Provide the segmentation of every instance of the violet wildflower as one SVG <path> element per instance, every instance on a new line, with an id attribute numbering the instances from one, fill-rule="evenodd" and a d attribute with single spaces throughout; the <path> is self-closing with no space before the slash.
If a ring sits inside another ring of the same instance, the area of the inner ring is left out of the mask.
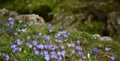
<path id="1" fill-rule="evenodd" d="M 51 28 L 52 25 L 50 24 L 48 24 L 48 28 Z"/>
<path id="2" fill-rule="evenodd" d="M 34 50 L 35 55 L 39 55 L 39 51 L 38 50 Z"/>
<path id="3" fill-rule="evenodd" d="M 21 45 L 22 43 L 23 42 L 19 39 L 16 40 L 16 41 L 18 45 Z"/>
<path id="4" fill-rule="evenodd" d="M 38 49 L 43 49 L 44 47 L 44 45 L 40 44 L 36 46 Z"/>
<path id="5" fill-rule="evenodd" d="M 50 33 L 54 31 L 52 30 L 51 28 L 49 31 Z"/>
<path id="6" fill-rule="evenodd" d="M 20 48 L 16 47 L 12 49 L 13 54 L 14 53 L 20 50 L 18 49 Z"/>
<path id="7" fill-rule="evenodd" d="M 22 48 L 17 48 L 19 49 L 17 50 L 21 52 L 22 50 Z"/>
<path id="8" fill-rule="evenodd" d="M 76 45 L 73 43 L 69 44 L 66 45 L 69 47 L 74 47 Z"/>
<path id="9" fill-rule="evenodd" d="M 59 58 L 58 57 L 57 61 L 63 61 L 62 57 L 60 55 Z"/>
<path id="10" fill-rule="evenodd" d="M 44 55 L 48 55 L 48 51 L 43 51 Z"/>
<path id="11" fill-rule="evenodd" d="M 112 49 L 107 47 L 105 49 L 106 51 L 110 51 Z"/>
<path id="12" fill-rule="evenodd" d="M 54 45 L 53 44 L 49 44 L 48 47 L 49 51 Z"/>
<path id="13" fill-rule="evenodd" d="M 16 32 L 14 32 L 14 35 L 18 35 L 18 33 Z"/>
<path id="14" fill-rule="evenodd" d="M 98 53 L 98 48 L 93 48 L 93 50 L 95 54 Z"/>
<path id="15" fill-rule="evenodd" d="M 78 55 L 82 57 L 84 57 L 84 53 L 80 51 L 78 51 Z"/>
<path id="16" fill-rule="evenodd" d="M 6 55 L 5 57 L 6 61 L 9 61 L 9 55 Z"/>
<path id="17" fill-rule="evenodd" d="M 51 57 L 53 59 L 58 59 L 58 57 L 56 53 L 55 52 L 51 52 L 50 58 Z"/>
<path id="18" fill-rule="evenodd" d="M 34 46 L 33 50 L 37 50 L 36 46 L 35 48 Z"/>
<path id="19" fill-rule="evenodd" d="M 39 35 L 36 35 L 35 38 L 38 39 L 39 37 Z"/>
<path id="20" fill-rule="evenodd" d="M 27 40 L 30 40 L 31 37 L 29 36 L 27 36 Z"/>
<path id="21" fill-rule="evenodd" d="M 49 36 L 45 37 L 44 40 L 45 42 L 49 40 L 50 40 L 51 37 Z"/>
<path id="22" fill-rule="evenodd" d="M 55 39 L 55 42 L 60 43 L 64 42 L 63 41 L 58 39 Z"/>
<path id="23" fill-rule="evenodd" d="M 47 61 L 49 61 L 50 60 L 50 56 L 49 55 L 45 55 L 44 59 Z"/>
<path id="24" fill-rule="evenodd" d="M 113 61 L 115 61 L 115 56 L 110 56 L 110 60 Z"/>
<path id="25" fill-rule="evenodd" d="M 43 48 L 48 49 L 48 45 L 47 44 L 43 46 L 45 47 Z"/>
<path id="26" fill-rule="evenodd" d="M 62 48 L 60 49 L 65 50 L 65 47 L 63 46 L 60 47 Z"/>
<path id="27" fill-rule="evenodd" d="M 61 51 L 61 55 L 64 56 L 65 56 L 66 51 Z"/>
<path id="28" fill-rule="evenodd" d="M 38 43 L 38 41 L 36 40 L 35 41 L 34 39 L 33 44 L 35 47 Z"/>
<path id="29" fill-rule="evenodd" d="M 59 52 L 58 50 L 57 55 L 60 56 L 61 54 L 60 50 Z"/>
<path id="30" fill-rule="evenodd" d="M 14 25 L 14 20 L 11 16 L 9 19 L 8 17 L 9 26 L 13 27 Z"/>
<path id="31" fill-rule="evenodd" d="M 19 20 L 20 25 L 23 21 L 21 20 Z"/>
<path id="32" fill-rule="evenodd" d="M 72 50 L 71 53 L 73 56 L 75 54 L 75 50 Z"/>
<path id="33" fill-rule="evenodd" d="M 42 51 L 41 50 L 40 55 L 44 56 L 44 51 Z"/>
<path id="34" fill-rule="evenodd" d="M 57 48 L 54 44 L 53 47 L 49 50 L 55 50 Z"/>
<path id="35" fill-rule="evenodd" d="M 82 49 L 82 47 L 78 46 L 76 46 L 76 50 L 77 50 L 81 51 Z"/>
<path id="36" fill-rule="evenodd" d="M 7 19 L 9 20 L 7 21 L 13 21 L 15 20 L 11 17 Z"/>
<path id="37" fill-rule="evenodd" d="M 80 40 L 77 40 L 77 44 L 80 44 Z"/>
<path id="38" fill-rule="evenodd" d="M 15 48 L 16 46 L 14 43 L 11 47 L 11 48 Z"/>
<path id="39" fill-rule="evenodd" d="M 20 53 L 22 50 L 22 48 L 16 47 L 12 49 L 13 54 L 14 53 L 19 51 Z"/>
<path id="40" fill-rule="evenodd" d="M 14 61 L 20 61 L 18 59 L 14 58 Z"/>
<path id="41" fill-rule="evenodd" d="M 27 42 L 26 45 L 27 46 L 30 48 L 32 48 L 32 44 L 29 42 Z"/>
<path id="42" fill-rule="evenodd" d="M 3 26 L 4 24 L 4 22 L 0 22 L 0 26 Z"/>

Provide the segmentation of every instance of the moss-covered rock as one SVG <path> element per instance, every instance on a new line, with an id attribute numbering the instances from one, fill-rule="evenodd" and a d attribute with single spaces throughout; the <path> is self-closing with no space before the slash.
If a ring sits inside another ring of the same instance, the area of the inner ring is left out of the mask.
<path id="1" fill-rule="evenodd" d="M 108 18 L 109 20 L 108 15 L 108 13 L 112 11 L 118 11 L 120 10 L 119 6 L 120 4 L 117 2 L 112 1 L 110 2 L 111 1 L 107 2 L 100 2 L 102 1 L 98 2 L 100 1 L 96 2 L 92 1 L 93 2 L 79 1 L 75 1 L 69 0 L 71 1 L 65 1 L 60 4 L 54 8 L 52 13 L 54 14 L 53 18 L 52 23 L 56 25 L 60 25 L 66 27 L 72 27 L 78 29 L 76 30 L 86 31 L 93 34 L 97 34 L 95 33 L 107 36 L 109 36 L 109 32 L 107 28 L 108 24 L 107 23 Z M 114 7 L 119 7 L 115 9 L 114 8 Z"/>
<path id="2" fill-rule="evenodd" d="M 108 29 L 110 33 L 110 37 L 111 36 L 115 39 L 120 41 L 120 12 L 111 12 L 110 14 L 109 12 L 108 19 L 108 23 L 107 21 L 108 25 L 107 29 Z"/>
<path id="3" fill-rule="evenodd" d="M 50 21 L 52 17 L 49 13 L 53 10 L 52 9 L 55 5 L 54 1 L 50 0 L 16 0 L 10 1 L 8 0 L 8 3 L 7 1 L 5 2 L 1 2 L 0 5 L 1 3 L 0 8 L 7 8 L 5 9 L 16 11 L 21 14 L 37 14 L 43 17 L 46 21 Z"/>
<path id="4" fill-rule="evenodd" d="M 44 19 L 38 15 L 32 14 L 29 14 L 25 15 L 19 15 L 13 18 L 17 21 L 21 21 L 26 24 L 29 25 L 45 25 Z"/>

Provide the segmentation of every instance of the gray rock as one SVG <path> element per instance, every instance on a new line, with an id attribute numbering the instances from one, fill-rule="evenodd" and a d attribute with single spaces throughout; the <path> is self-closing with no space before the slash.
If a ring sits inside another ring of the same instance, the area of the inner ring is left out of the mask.
<path id="1" fill-rule="evenodd" d="M 14 11 L 10 11 L 4 8 L 2 9 L 0 9 L 0 17 L 6 16 L 11 17 L 17 16 L 18 14 L 18 13 Z"/>
<path id="2" fill-rule="evenodd" d="M 114 40 L 110 37 L 108 36 L 104 36 L 100 38 L 100 40 L 105 41 L 110 41 Z"/>
<path id="3" fill-rule="evenodd" d="M 22 20 L 24 24 L 25 23 L 28 25 L 41 25 L 45 24 L 44 19 L 38 15 L 34 14 L 29 14 L 25 15 L 20 15 L 15 17 L 15 20 L 19 20 L 17 21 Z"/>

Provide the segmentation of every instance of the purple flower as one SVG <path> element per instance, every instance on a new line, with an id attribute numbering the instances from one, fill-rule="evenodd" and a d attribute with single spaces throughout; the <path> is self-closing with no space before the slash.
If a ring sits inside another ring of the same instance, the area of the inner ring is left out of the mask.
<path id="1" fill-rule="evenodd" d="M 0 22 L 0 26 L 3 26 L 4 24 L 4 22 Z"/>
<path id="2" fill-rule="evenodd" d="M 16 47 L 12 49 L 13 54 L 14 53 L 18 51 L 22 51 L 22 48 Z"/>
<path id="3" fill-rule="evenodd" d="M 76 46 L 76 50 L 77 50 L 81 51 L 82 49 L 82 47 L 78 46 Z"/>
<path id="4" fill-rule="evenodd" d="M 61 54 L 63 56 L 65 56 L 66 51 L 62 51 Z"/>
<path id="5" fill-rule="evenodd" d="M 18 45 L 21 45 L 22 43 L 23 42 L 19 39 L 16 40 L 16 41 Z"/>
<path id="6" fill-rule="evenodd" d="M 62 48 L 60 49 L 65 50 L 65 47 L 63 46 L 60 47 Z"/>
<path id="7" fill-rule="evenodd" d="M 29 42 L 27 42 L 26 45 L 27 46 L 30 48 L 32 48 L 32 44 Z"/>
<path id="8" fill-rule="evenodd" d="M 44 56 L 44 51 L 42 51 L 41 50 L 40 55 Z"/>
<path id="9" fill-rule="evenodd" d="M 98 48 L 93 48 L 94 53 L 98 53 Z"/>
<path id="10" fill-rule="evenodd" d="M 34 46 L 33 50 L 37 50 L 36 46 L 35 48 Z"/>
<path id="11" fill-rule="evenodd" d="M 10 47 L 12 48 L 16 48 L 16 45 L 14 44 Z"/>
<path id="12" fill-rule="evenodd" d="M 66 52 L 67 51 L 60 51 L 62 52 L 58 51 L 57 54 L 59 56 L 64 56 Z"/>
<path id="13" fill-rule="evenodd" d="M 75 50 L 72 50 L 71 53 L 73 56 L 75 54 Z"/>
<path id="14" fill-rule="evenodd" d="M 74 47 L 76 45 L 73 43 L 71 44 L 67 44 L 68 47 Z"/>
<path id="15" fill-rule="evenodd" d="M 51 28 L 52 25 L 50 24 L 48 24 L 48 28 Z"/>
<path id="16" fill-rule="evenodd" d="M 27 40 L 30 40 L 31 37 L 29 36 L 27 36 Z"/>
<path id="17" fill-rule="evenodd" d="M 57 48 L 54 44 L 53 47 L 49 50 L 55 50 Z"/>
<path id="18" fill-rule="evenodd" d="M 55 42 L 60 43 L 64 42 L 63 41 L 58 39 L 55 39 Z"/>
<path id="19" fill-rule="evenodd" d="M 35 40 L 33 42 L 34 47 L 35 46 L 39 43 Z"/>
<path id="20" fill-rule="evenodd" d="M 45 55 L 44 59 L 47 61 L 49 61 L 50 60 L 50 56 L 49 55 Z"/>
<path id="21" fill-rule="evenodd" d="M 38 39 L 39 37 L 39 35 L 36 35 L 35 38 Z"/>
<path id="22" fill-rule="evenodd" d="M 22 50 L 22 48 L 17 48 L 19 49 L 17 50 L 21 52 Z"/>
<path id="23" fill-rule="evenodd" d="M 60 56 L 61 54 L 60 50 L 59 52 L 58 50 L 57 55 Z"/>
<path id="24" fill-rule="evenodd" d="M 80 40 L 77 40 L 77 44 L 80 44 Z"/>
<path id="25" fill-rule="evenodd" d="M 7 21 L 13 21 L 15 20 L 11 17 L 7 19 L 9 20 Z"/>
<path id="26" fill-rule="evenodd" d="M 106 51 L 110 51 L 112 49 L 107 47 L 105 49 Z"/>
<path id="27" fill-rule="evenodd" d="M 58 57 L 57 61 L 63 61 L 62 57 L 60 55 L 59 58 Z"/>
<path id="28" fill-rule="evenodd" d="M 14 35 L 18 35 L 18 33 L 16 32 L 14 32 Z"/>
<path id="29" fill-rule="evenodd" d="M 44 42 L 45 41 L 51 40 L 49 39 L 52 37 L 48 36 L 44 38 Z"/>
<path id="30" fill-rule="evenodd" d="M 48 45 L 47 44 L 43 46 L 45 47 L 43 48 L 48 49 Z"/>
<path id="31" fill-rule="evenodd" d="M 52 30 L 51 28 L 49 31 L 50 33 L 54 31 Z"/>
<path id="32" fill-rule="evenodd" d="M 50 57 L 53 59 L 58 59 L 57 53 L 54 51 L 52 51 Z"/>
<path id="33" fill-rule="evenodd" d="M 44 53 L 43 51 L 44 55 L 48 55 L 48 51 L 44 51 Z"/>
<path id="34" fill-rule="evenodd" d="M 20 25 L 23 21 L 21 20 L 19 20 Z"/>
<path id="35" fill-rule="evenodd" d="M 14 61 L 20 61 L 18 59 L 14 58 Z"/>
<path id="36" fill-rule="evenodd" d="M 84 57 L 84 53 L 80 51 L 78 51 L 78 55 L 82 57 Z"/>
<path id="37" fill-rule="evenodd" d="M 110 56 L 110 60 L 113 61 L 115 61 L 115 56 Z"/>
<path id="38" fill-rule="evenodd" d="M 14 19 L 11 17 L 9 18 L 8 19 L 9 24 L 8 25 L 12 27 L 14 24 Z"/>
<path id="39" fill-rule="evenodd" d="M 40 44 L 36 46 L 37 48 L 42 49 L 44 48 L 44 45 Z"/>
<path id="40" fill-rule="evenodd" d="M 39 55 L 39 51 L 38 50 L 34 50 L 35 55 Z"/>
<path id="41" fill-rule="evenodd" d="M 9 61 L 9 55 L 6 55 L 5 57 L 6 61 Z"/>
<path id="42" fill-rule="evenodd" d="M 53 59 L 58 59 L 58 56 L 55 54 L 53 54 L 49 56 Z"/>

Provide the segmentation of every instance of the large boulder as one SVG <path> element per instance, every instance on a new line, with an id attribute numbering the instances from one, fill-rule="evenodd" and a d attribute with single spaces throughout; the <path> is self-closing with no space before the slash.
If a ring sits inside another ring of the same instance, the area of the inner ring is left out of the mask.
<path id="1" fill-rule="evenodd" d="M 72 27 L 78 29 L 76 30 L 86 31 L 93 34 L 96 33 L 102 34 L 105 28 L 104 29 L 105 25 L 104 23 L 107 17 L 107 13 L 103 10 L 101 10 L 102 4 L 103 6 L 107 4 L 103 3 L 97 3 L 99 4 L 92 2 L 90 3 L 88 2 L 71 1 L 67 1 L 65 2 L 64 2 L 59 5 L 54 9 L 52 13 L 54 14 L 53 18 L 52 23 L 56 25 L 62 25 L 64 27 Z"/>
<path id="2" fill-rule="evenodd" d="M 110 37 L 111 36 L 115 39 L 120 41 L 120 12 L 112 12 L 108 14 L 108 23 L 107 21 L 108 25 L 107 29 L 108 29 L 110 33 Z"/>
<path id="3" fill-rule="evenodd" d="M 23 21 L 22 22 L 27 24 L 28 25 L 44 25 L 45 23 L 43 18 L 38 15 L 34 14 L 28 14 L 26 15 L 19 15 L 15 17 L 15 20 L 21 21 L 19 20 Z"/>

